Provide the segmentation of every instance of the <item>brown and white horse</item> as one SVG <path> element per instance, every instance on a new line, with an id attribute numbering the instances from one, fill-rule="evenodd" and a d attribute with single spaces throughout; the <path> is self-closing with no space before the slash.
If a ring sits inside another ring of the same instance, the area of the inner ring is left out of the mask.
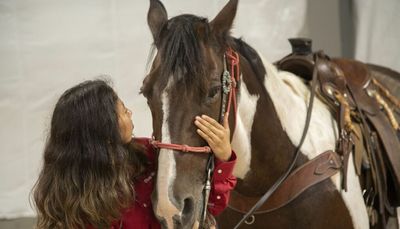
<path id="1" fill-rule="evenodd" d="M 221 76 L 224 69 L 224 54 L 229 47 L 235 50 L 240 56 L 240 75 L 241 79 L 238 83 L 237 110 L 236 115 L 231 109 L 230 118 L 232 138 L 232 145 L 237 155 L 237 163 L 233 174 L 239 178 L 235 191 L 250 197 L 261 197 L 285 171 L 290 163 L 303 131 L 308 99 L 310 92 L 302 80 L 291 73 L 280 71 L 272 64 L 262 60 L 256 51 L 243 41 L 230 36 L 230 29 L 236 13 L 238 0 L 230 0 L 227 4 L 210 23 L 207 19 L 191 15 L 181 15 L 168 19 L 167 13 L 162 3 L 157 0 L 150 0 L 150 8 L 148 14 L 148 23 L 154 38 L 154 43 L 157 50 L 149 73 L 143 82 L 142 93 L 146 97 L 152 114 L 154 138 L 162 142 L 195 146 L 203 146 L 207 144 L 197 134 L 193 122 L 196 115 L 206 114 L 218 120 L 221 112 L 222 94 Z M 289 204 L 269 213 L 255 216 L 255 220 L 251 225 L 243 224 L 244 228 L 369 228 L 367 210 L 364 204 L 361 187 L 353 165 L 348 168 L 348 192 L 340 191 L 340 173 L 310 188 Z M 204 184 L 207 154 L 189 153 L 168 149 L 160 149 L 158 159 L 158 171 L 153 203 L 155 213 L 164 228 L 196 228 L 200 222 L 203 198 L 202 192 Z M 317 99 L 315 102 L 308 134 L 301 148 L 302 153 L 295 166 L 303 164 L 328 149 L 334 150 L 337 134 L 335 121 L 325 104 Z M 219 228 L 232 228 L 243 215 L 229 208 L 217 218 Z M 350 155 L 350 166 L 353 159 Z"/>

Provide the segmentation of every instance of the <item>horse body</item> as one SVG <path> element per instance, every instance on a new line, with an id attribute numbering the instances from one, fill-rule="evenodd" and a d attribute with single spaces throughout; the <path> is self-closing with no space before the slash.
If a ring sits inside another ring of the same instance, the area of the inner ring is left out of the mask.
<path id="1" fill-rule="evenodd" d="M 237 1 L 231 0 L 217 16 L 210 23 L 205 19 L 190 15 L 181 15 L 168 20 L 167 14 L 162 4 L 157 0 L 151 0 L 148 16 L 148 22 L 158 51 L 152 64 L 151 71 L 143 82 L 142 92 L 146 97 L 152 113 L 154 137 L 162 142 L 202 146 L 206 144 L 196 133 L 193 121 L 196 115 L 206 114 L 218 120 L 220 116 L 222 102 L 221 75 L 223 71 L 225 50 L 231 46 L 240 56 L 241 80 L 238 85 L 237 114 L 230 110 L 230 122 L 232 137 L 232 146 L 237 155 L 237 164 L 233 172 L 239 179 L 235 192 L 252 197 L 261 197 L 286 170 L 290 164 L 304 128 L 308 99 L 310 91 L 300 79 L 290 73 L 277 70 L 275 66 L 262 60 L 252 48 L 242 41 L 229 36 L 229 31 L 236 12 Z M 255 221 L 250 225 L 243 225 L 244 228 L 368 228 L 369 224 L 367 212 L 362 195 L 361 187 L 350 156 L 348 175 L 348 192 L 341 191 L 341 177 L 339 173 L 326 180 L 311 187 L 290 203 L 274 211 L 255 215 Z M 159 153 L 158 171 L 156 189 L 153 201 L 154 210 L 164 228 L 196 228 L 200 222 L 203 198 L 202 191 L 204 184 L 207 155 L 184 153 L 175 150 L 161 149 Z M 326 105 L 317 99 L 314 105 L 310 128 L 304 143 L 301 148 L 302 153 L 296 162 L 297 167 L 312 159 L 326 150 L 334 150 L 338 134 L 336 123 Z M 229 207 L 217 219 L 220 228 L 232 228 L 244 214 Z"/>
<path id="2" fill-rule="evenodd" d="M 247 83 L 257 81 L 257 79 L 248 79 L 252 74 L 243 74 L 243 83 L 240 89 L 240 99 L 238 103 L 238 120 L 252 120 L 252 124 L 247 124 L 247 129 L 252 132 L 244 134 L 240 131 L 235 130 L 233 135 L 232 144 L 238 155 L 238 165 L 234 172 L 236 176 L 243 179 L 236 188 L 238 192 L 248 195 L 261 196 L 285 170 L 290 163 L 295 147 L 299 142 L 304 126 L 309 90 L 299 78 L 288 72 L 278 71 L 276 67 L 264 61 L 266 72 L 264 76 L 264 83 L 258 86 L 258 91 L 254 89 L 254 85 Z M 317 185 L 301 195 L 298 199 L 286 206 L 273 212 L 264 214 L 256 214 L 254 223 L 247 228 L 261 228 L 267 224 L 274 228 L 290 228 L 294 225 L 298 228 L 339 228 L 369 228 L 367 212 L 361 194 L 360 184 L 353 168 L 349 168 L 348 177 L 349 188 L 348 192 L 340 192 L 340 174 L 335 174 L 331 179 Z M 302 156 L 297 165 L 300 165 L 328 149 L 335 149 L 335 144 L 337 137 L 336 123 L 325 104 L 318 100 L 314 104 L 313 113 L 308 135 L 301 149 Z M 217 219 L 221 228 L 232 228 L 243 215 L 229 208 Z M 254 111 L 248 112 L 248 97 L 259 98 Z M 246 170 L 242 169 L 243 163 L 239 158 L 250 158 L 252 162 Z M 237 145 L 252 145 L 251 150 L 237 150 Z M 251 85 L 253 94 L 249 93 Z M 238 121 L 239 130 L 241 121 Z M 251 118 L 253 114 L 259 114 Z"/>

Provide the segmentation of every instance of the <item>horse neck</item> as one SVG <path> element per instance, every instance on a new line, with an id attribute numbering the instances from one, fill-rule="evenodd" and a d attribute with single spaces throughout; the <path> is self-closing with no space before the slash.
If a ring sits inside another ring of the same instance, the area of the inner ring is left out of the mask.
<path id="1" fill-rule="evenodd" d="M 239 155 L 238 160 L 238 165 L 235 170 L 235 175 L 244 181 L 261 185 L 258 190 L 264 190 L 270 185 L 281 175 L 291 162 L 293 155 L 302 135 L 305 123 L 308 99 L 310 92 L 308 88 L 300 78 L 290 73 L 278 71 L 275 66 L 259 57 L 254 59 L 254 53 L 249 62 L 245 54 L 241 60 L 242 75 L 243 79 L 240 91 L 240 97 L 238 105 L 238 125 L 234 133 L 232 145 Z M 335 144 L 337 136 L 336 124 L 329 110 L 320 100 L 315 99 L 312 117 L 307 137 L 301 148 L 301 155 L 296 165 L 302 164 L 308 159 L 313 158 L 323 151 L 335 149 Z M 261 73 L 264 75 L 256 75 L 255 72 Z"/>
<path id="2" fill-rule="evenodd" d="M 237 189 L 249 194 L 253 193 L 264 192 L 284 171 L 288 166 L 293 155 L 294 147 L 283 128 L 280 121 L 272 100 L 265 87 L 267 76 L 258 76 L 253 72 L 263 72 L 261 71 L 254 71 L 254 67 L 263 67 L 261 66 L 251 66 L 245 57 L 241 56 L 241 63 L 242 79 L 238 101 L 237 122 L 233 135 L 232 146 L 238 156 L 237 164 L 233 173 L 239 178 Z M 260 82 L 262 78 L 264 82 Z"/>

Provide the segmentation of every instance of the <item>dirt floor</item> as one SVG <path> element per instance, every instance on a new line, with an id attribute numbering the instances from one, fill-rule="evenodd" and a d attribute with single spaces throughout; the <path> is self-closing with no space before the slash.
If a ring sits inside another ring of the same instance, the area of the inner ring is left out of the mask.
<path id="1" fill-rule="evenodd" d="M 0 229 L 30 229 L 34 228 L 36 218 L 18 218 L 18 219 L 8 220 L 0 220 Z"/>

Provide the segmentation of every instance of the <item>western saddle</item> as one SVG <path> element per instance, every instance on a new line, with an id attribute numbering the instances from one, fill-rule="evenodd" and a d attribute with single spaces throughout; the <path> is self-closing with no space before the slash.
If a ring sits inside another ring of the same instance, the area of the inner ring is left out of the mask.
<path id="1" fill-rule="evenodd" d="M 359 176 L 365 202 L 367 207 L 371 225 L 381 222 L 385 226 L 387 217 L 396 214 L 395 206 L 400 206 L 400 129 L 390 104 L 400 110 L 399 98 L 393 97 L 387 89 L 378 81 L 373 76 L 367 65 L 354 60 L 335 58 L 331 58 L 322 52 L 311 52 L 311 39 L 298 38 L 289 40 L 292 46 L 293 52 L 274 64 L 281 70 L 291 72 L 301 77 L 308 83 L 312 80 L 313 72 L 317 70 L 317 81 L 316 92 L 318 97 L 327 104 L 336 118 L 338 124 L 339 136 L 335 152 L 339 155 L 342 174 L 342 188 L 347 191 L 346 176 L 349 153 L 353 153 L 354 165 Z"/>

